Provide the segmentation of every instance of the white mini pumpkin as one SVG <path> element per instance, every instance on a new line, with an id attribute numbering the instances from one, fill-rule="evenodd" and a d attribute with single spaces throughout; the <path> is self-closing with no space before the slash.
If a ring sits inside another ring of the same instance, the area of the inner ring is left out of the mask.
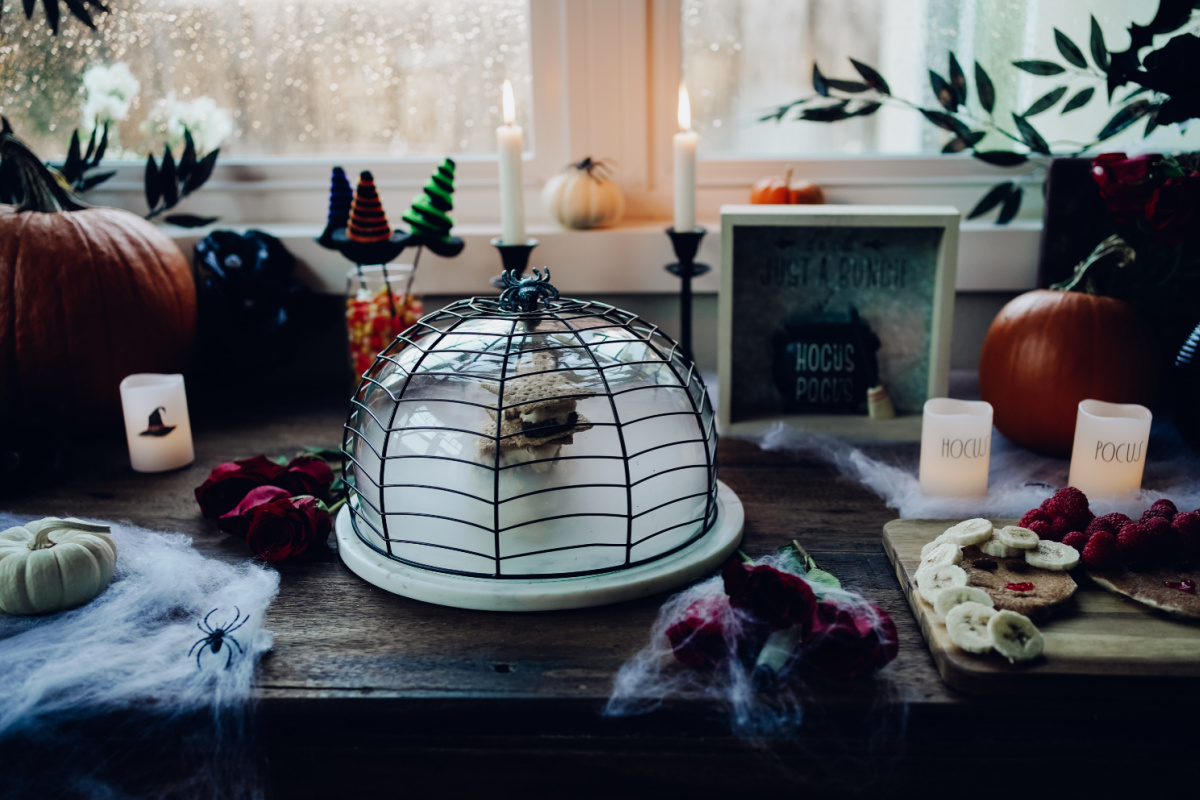
<path id="1" fill-rule="evenodd" d="M 46 518 L 0 532 L 0 610 L 13 615 L 46 614 L 84 604 L 99 595 L 111 581 L 116 559 L 116 545 L 108 526 L 75 519 Z"/>
<path id="2" fill-rule="evenodd" d="M 602 227 L 616 223 L 623 215 L 625 208 L 625 199 L 621 190 L 611 178 L 611 170 L 602 160 L 593 160 L 589 156 L 580 162 L 569 165 L 565 171 L 550 178 L 543 189 L 542 196 L 545 207 L 550 216 L 565 227 L 579 229 Z"/>

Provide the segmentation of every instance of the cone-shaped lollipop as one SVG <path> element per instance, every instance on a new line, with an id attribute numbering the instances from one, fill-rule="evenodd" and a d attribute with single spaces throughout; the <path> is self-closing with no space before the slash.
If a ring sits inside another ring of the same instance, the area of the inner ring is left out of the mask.
<path id="1" fill-rule="evenodd" d="M 344 229 L 348 224 L 353 197 L 353 193 L 343 168 L 339 166 L 334 166 L 332 171 L 327 226 L 317 241 L 320 245 L 329 249 L 334 249 L 333 236 L 334 232 Z"/>
<path id="2" fill-rule="evenodd" d="M 452 199 L 455 163 L 448 157 L 437 169 L 423 188 L 424 194 L 416 196 L 412 208 L 402 217 L 411 226 L 413 240 L 428 247 L 434 252 L 444 257 L 453 257 L 463 250 L 464 241 L 449 234 L 454 223 L 446 213 L 453 209 Z"/>
<path id="3" fill-rule="evenodd" d="M 374 183 L 372 174 L 365 170 L 361 175 L 354 197 L 349 219 L 348 238 L 352 241 L 367 243 L 385 241 L 390 237 L 391 231 Z"/>

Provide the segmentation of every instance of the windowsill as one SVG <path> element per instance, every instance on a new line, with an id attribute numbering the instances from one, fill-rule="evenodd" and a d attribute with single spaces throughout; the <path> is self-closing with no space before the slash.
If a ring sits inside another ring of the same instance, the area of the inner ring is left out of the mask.
<path id="1" fill-rule="evenodd" d="M 564 229 L 555 225 L 530 225 L 526 235 L 539 240 L 529 266 L 552 268 L 556 285 L 569 293 L 581 295 L 674 293 L 680 282 L 662 268 L 675 259 L 664 231 L 670 222 L 638 220 L 610 229 L 586 231 Z M 956 287 L 959 292 L 1022 291 L 1035 288 L 1041 223 L 1037 221 L 1018 221 L 1002 227 L 988 222 L 962 222 Z M 493 292 L 488 280 L 500 271 L 500 259 L 489 241 L 501 234 L 497 225 L 455 225 L 454 233 L 466 241 L 466 249 L 455 259 L 443 259 L 429 252 L 422 253 L 417 284 L 423 293 L 438 295 L 464 295 Z M 239 231 L 259 229 L 279 238 L 300 261 L 299 279 L 316 291 L 339 294 L 344 291 L 346 272 L 353 266 L 334 251 L 325 250 L 313 241 L 323 230 L 318 226 L 302 224 L 220 225 L 191 230 L 167 225 L 162 228 L 190 258 L 195 243 L 213 229 Z M 696 260 L 713 266 L 713 271 L 694 282 L 695 293 L 717 293 L 720 281 L 720 220 L 701 222 L 708 230 Z M 400 260 L 409 262 L 416 251 L 405 251 Z"/>

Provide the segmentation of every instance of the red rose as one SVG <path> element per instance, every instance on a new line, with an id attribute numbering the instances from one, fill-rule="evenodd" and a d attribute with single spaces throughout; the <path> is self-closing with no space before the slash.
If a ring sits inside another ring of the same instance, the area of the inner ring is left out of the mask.
<path id="1" fill-rule="evenodd" d="M 1197 220 L 1197 208 L 1200 203 L 1200 173 L 1192 173 L 1191 175 L 1170 178 L 1152 194 L 1145 208 L 1145 217 L 1149 223 L 1156 239 L 1169 244 L 1178 244 L 1195 234 L 1195 227 Z"/>
<path id="2" fill-rule="evenodd" d="M 806 661 L 826 676 L 836 678 L 853 678 L 867 675 L 881 668 L 894 659 L 898 652 L 898 635 L 894 624 L 889 615 L 874 604 L 867 603 L 865 607 L 853 608 L 822 602 L 817 607 L 809 648 L 806 652 Z"/>
<path id="3" fill-rule="evenodd" d="M 323 459 L 308 455 L 297 457 L 288 463 L 286 470 L 280 477 L 276 484 L 289 490 L 292 495 L 313 495 L 319 497 L 325 497 L 334 479 L 333 471 Z"/>
<path id="4" fill-rule="evenodd" d="M 724 587 L 733 608 L 746 611 L 774 630 L 786 629 L 798 624 L 803 626 L 802 635 L 806 637 L 811 627 L 816 603 L 815 595 L 807 583 L 797 576 L 766 565 L 755 566 L 745 563 L 730 561 L 723 570 Z"/>
<path id="5" fill-rule="evenodd" d="M 204 517 L 209 518 L 219 517 L 233 509 L 251 490 L 260 486 L 276 483 L 280 476 L 286 471 L 284 467 L 260 455 L 253 458 L 219 464 L 210 474 L 207 480 L 193 491 Z"/>
<path id="6" fill-rule="evenodd" d="M 264 485 L 251 490 L 234 509 L 223 515 L 218 519 L 218 526 L 222 531 L 244 539 L 248 532 L 253 511 L 263 504 L 277 499 L 290 497 L 291 493 L 287 490 L 276 486 Z"/>
<path id="7" fill-rule="evenodd" d="M 688 666 L 698 668 L 713 668 L 729 658 L 730 652 L 725 623 L 731 613 L 728 598 L 724 596 L 712 596 L 699 599 L 687 607 L 681 619 L 667 629 L 666 635 L 671 644 L 676 659 Z"/>
<path id="8" fill-rule="evenodd" d="M 328 512 L 319 500 L 311 496 L 279 498 L 258 506 L 253 512 L 246 538 L 248 547 L 254 555 L 269 563 L 291 562 L 308 560 L 326 540 L 331 529 L 332 521 Z"/>
<path id="9" fill-rule="evenodd" d="M 1127 223 L 1142 217 L 1154 188 L 1153 182 L 1149 180 L 1150 171 L 1159 156 L 1145 155 L 1130 159 L 1123 153 L 1104 153 L 1092 161 L 1092 175 L 1100 189 L 1100 193 L 1116 222 Z"/>

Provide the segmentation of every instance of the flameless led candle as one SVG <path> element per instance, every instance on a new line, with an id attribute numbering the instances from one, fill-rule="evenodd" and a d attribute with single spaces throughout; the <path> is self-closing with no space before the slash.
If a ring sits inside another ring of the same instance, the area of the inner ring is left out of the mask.
<path id="1" fill-rule="evenodd" d="M 132 469 L 141 472 L 161 472 L 185 466 L 193 462 L 195 458 L 183 376 L 179 374 L 135 374 L 127 377 L 119 384 Z"/>
<path id="2" fill-rule="evenodd" d="M 698 143 L 698 134 L 690 129 L 690 103 L 686 87 L 681 83 L 679 90 L 678 111 L 679 132 L 674 135 L 674 231 L 679 232 L 693 232 L 696 228 L 696 155 Z"/>
<path id="3" fill-rule="evenodd" d="M 502 244 L 515 245 L 526 243 L 522 181 L 523 129 L 515 123 L 515 103 L 510 80 L 505 80 L 503 87 L 503 112 L 505 124 L 496 129 L 499 152 L 499 169 L 502 233 Z"/>
<path id="4" fill-rule="evenodd" d="M 1089 399 L 1079 402 L 1068 483 L 1090 496 L 1094 494 L 1115 494 L 1139 489 L 1141 485 L 1152 418 L 1152 412 L 1144 406 L 1133 404 L 1118 404 Z"/>
<path id="5" fill-rule="evenodd" d="M 925 494 L 936 496 L 964 496 L 983 495 L 987 493 L 992 432 L 993 409 L 989 403 L 981 401 L 967 401 L 945 398 L 927 400 L 924 406 L 919 473 L 920 487 Z"/>

